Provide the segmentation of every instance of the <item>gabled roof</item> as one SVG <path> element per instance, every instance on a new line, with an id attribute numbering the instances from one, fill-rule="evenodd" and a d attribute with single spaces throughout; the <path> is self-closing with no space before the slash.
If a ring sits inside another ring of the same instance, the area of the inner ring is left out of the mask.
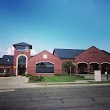
<path id="1" fill-rule="evenodd" d="M 13 44 L 14 47 L 19 46 L 29 46 L 30 48 L 31 49 L 32 49 L 32 45 L 29 44 L 24 42 L 20 42 L 22 43 Z"/>
<path id="2" fill-rule="evenodd" d="M 101 50 L 101 51 L 110 56 L 110 53 L 104 50 Z"/>
<path id="3" fill-rule="evenodd" d="M 56 53 L 60 59 L 71 59 L 76 58 L 74 57 L 80 54 L 85 51 L 87 50 L 79 49 L 54 49 L 53 53 L 53 55 L 55 51 Z M 99 50 L 101 51 L 110 56 L 110 53 L 104 50 Z"/>
<path id="4" fill-rule="evenodd" d="M 75 55 L 76 57 L 79 53 L 80 54 L 86 50 L 80 49 L 54 49 L 54 52 L 52 53 L 56 52 L 56 53 L 60 59 L 71 59 L 75 58 Z"/>
<path id="5" fill-rule="evenodd" d="M 0 64 L 3 65 L 13 65 L 14 61 L 14 56 L 12 55 L 5 55 L 1 58 L 0 59 Z"/>

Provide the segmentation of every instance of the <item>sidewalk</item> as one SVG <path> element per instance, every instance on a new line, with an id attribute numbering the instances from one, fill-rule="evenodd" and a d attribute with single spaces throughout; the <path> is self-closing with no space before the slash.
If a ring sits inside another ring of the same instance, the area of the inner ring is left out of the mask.
<path id="1" fill-rule="evenodd" d="M 75 87 L 80 86 L 99 86 L 106 85 L 110 85 L 110 83 L 95 84 L 93 84 L 87 81 L 93 81 L 94 83 L 94 80 L 77 80 L 73 82 L 42 82 L 32 83 L 28 83 L 28 78 L 27 78 L 24 76 L 18 76 L 16 77 L 0 77 L 0 91 L 5 90 L 9 90 L 9 91 L 13 89 L 17 89 L 21 88 L 25 89 L 23 88 L 32 88 L 47 87 L 65 87 L 74 86 L 72 87 L 77 86 Z"/>

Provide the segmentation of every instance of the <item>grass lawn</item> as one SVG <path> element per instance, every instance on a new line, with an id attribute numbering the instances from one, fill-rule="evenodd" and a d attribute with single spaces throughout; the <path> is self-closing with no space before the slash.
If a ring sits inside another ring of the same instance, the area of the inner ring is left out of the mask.
<path id="1" fill-rule="evenodd" d="M 74 82 L 76 80 L 84 80 L 86 79 L 80 76 L 76 76 L 78 75 L 74 76 L 44 76 L 44 82 Z"/>

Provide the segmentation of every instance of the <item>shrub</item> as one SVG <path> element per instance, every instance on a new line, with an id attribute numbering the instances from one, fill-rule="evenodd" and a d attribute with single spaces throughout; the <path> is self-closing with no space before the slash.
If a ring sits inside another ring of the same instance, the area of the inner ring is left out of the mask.
<path id="1" fill-rule="evenodd" d="M 68 60 L 62 63 L 63 70 L 67 73 L 70 73 L 70 69 L 71 67 L 71 72 L 74 70 L 75 66 L 71 61 Z"/>
<path id="2" fill-rule="evenodd" d="M 44 78 L 42 76 L 38 77 L 40 76 L 35 76 L 31 75 L 29 78 L 29 80 L 35 82 L 42 81 Z"/>
<path id="3" fill-rule="evenodd" d="M 1 77 L 5 76 L 1 73 L 0 76 Z"/>
<path id="4" fill-rule="evenodd" d="M 9 77 L 11 75 L 9 73 L 5 73 L 3 76 L 5 77 Z"/>
<path id="5" fill-rule="evenodd" d="M 26 74 L 21 74 L 21 76 L 26 76 Z"/>
<path id="6" fill-rule="evenodd" d="M 62 74 L 55 74 L 55 76 L 62 76 Z"/>
<path id="7" fill-rule="evenodd" d="M 84 76 L 76 75 L 73 76 L 79 78 L 84 78 Z"/>
<path id="8" fill-rule="evenodd" d="M 26 77 L 34 76 L 32 74 L 26 74 Z"/>
<path id="9" fill-rule="evenodd" d="M 14 74 L 10 74 L 10 76 L 17 76 Z"/>
<path id="10" fill-rule="evenodd" d="M 38 77 L 42 80 L 40 81 L 44 80 L 44 77 L 43 76 Z"/>

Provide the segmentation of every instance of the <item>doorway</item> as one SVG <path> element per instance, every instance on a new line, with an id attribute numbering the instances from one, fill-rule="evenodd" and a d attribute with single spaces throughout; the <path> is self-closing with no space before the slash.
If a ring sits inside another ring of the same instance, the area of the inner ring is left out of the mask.
<path id="1" fill-rule="evenodd" d="M 18 59 L 18 75 L 25 74 L 26 72 L 26 57 L 24 56 L 19 56 Z"/>

